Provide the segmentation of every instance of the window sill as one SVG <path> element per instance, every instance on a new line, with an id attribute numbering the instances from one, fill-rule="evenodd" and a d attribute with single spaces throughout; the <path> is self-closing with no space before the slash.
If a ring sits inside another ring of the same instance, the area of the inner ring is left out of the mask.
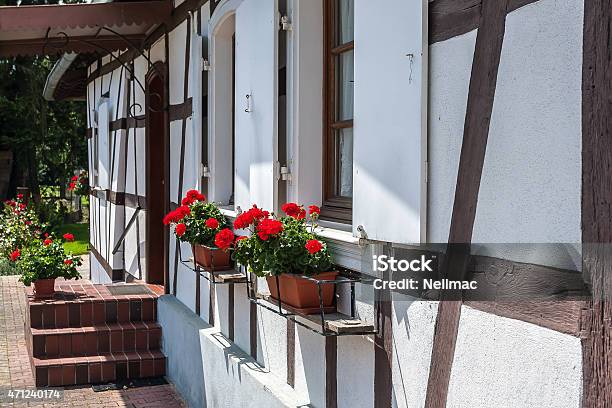
<path id="1" fill-rule="evenodd" d="M 330 228 L 328 222 L 325 222 L 325 225 L 320 225 L 315 229 L 315 233 L 323 239 L 327 244 L 335 265 L 357 271 L 361 271 L 362 267 L 362 259 L 365 253 L 366 247 L 360 244 L 360 239 L 353 236 L 351 231 L 346 231 L 346 225 L 341 224 L 345 229 Z"/>

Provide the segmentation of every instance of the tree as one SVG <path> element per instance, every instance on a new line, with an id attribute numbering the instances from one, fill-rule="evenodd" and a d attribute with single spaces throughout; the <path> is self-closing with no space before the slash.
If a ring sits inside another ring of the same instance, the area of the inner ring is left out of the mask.
<path id="1" fill-rule="evenodd" d="M 47 102 L 42 96 L 46 79 L 56 59 L 38 55 L 37 57 L 18 57 L 0 60 L 0 147 L 13 150 L 14 161 L 9 194 L 14 194 L 16 186 L 23 185 L 30 187 L 36 202 L 40 197 L 39 183 L 51 185 L 65 185 L 75 169 L 86 168 L 87 162 L 87 142 L 85 137 L 86 117 L 86 107 L 84 103 L 74 102 Z M 33 4 L 51 4 L 59 1 L 23 0 L 20 5 Z M 16 5 L 18 0 L 0 0 L 0 5 Z"/>

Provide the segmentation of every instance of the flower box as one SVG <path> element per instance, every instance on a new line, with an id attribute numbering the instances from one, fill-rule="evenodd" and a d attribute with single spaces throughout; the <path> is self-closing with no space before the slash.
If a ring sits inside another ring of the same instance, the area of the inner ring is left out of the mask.
<path id="1" fill-rule="evenodd" d="M 33 282 L 33 289 L 34 297 L 38 299 L 47 299 L 52 298 L 55 292 L 54 286 L 55 284 L 55 278 L 51 278 L 47 279 L 38 279 Z"/>
<path id="2" fill-rule="evenodd" d="M 279 300 L 279 285 L 280 287 L 280 300 L 281 304 L 290 306 L 300 313 L 307 314 L 315 314 L 321 312 L 321 301 L 322 299 L 323 311 L 327 313 L 335 310 L 335 285 L 323 283 L 318 284 L 312 280 L 293 274 L 286 273 L 278 276 L 278 286 L 277 284 L 277 277 L 269 275 L 266 278 L 272 299 Z M 310 276 L 313 280 L 331 281 L 335 280 L 340 272 L 334 271 L 329 271 Z M 318 286 L 321 286 L 321 297 L 319 294 L 319 290 Z"/>
<path id="3" fill-rule="evenodd" d="M 196 244 L 192 244 L 192 248 L 194 259 L 196 266 L 200 266 L 207 270 L 214 271 L 220 271 L 232 269 L 229 249 L 227 251 Z"/>

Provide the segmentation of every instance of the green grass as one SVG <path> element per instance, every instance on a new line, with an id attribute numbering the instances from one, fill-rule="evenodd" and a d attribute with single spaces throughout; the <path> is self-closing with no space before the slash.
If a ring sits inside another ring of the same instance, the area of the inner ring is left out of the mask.
<path id="1" fill-rule="evenodd" d="M 65 242 L 64 247 L 67 252 L 71 252 L 75 255 L 82 255 L 88 253 L 89 231 L 89 225 L 84 223 L 80 223 L 76 224 L 67 224 L 63 225 L 60 229 L 60 237 L 66 233 L 72 233 L 75 238 L 73 242 Z"/>

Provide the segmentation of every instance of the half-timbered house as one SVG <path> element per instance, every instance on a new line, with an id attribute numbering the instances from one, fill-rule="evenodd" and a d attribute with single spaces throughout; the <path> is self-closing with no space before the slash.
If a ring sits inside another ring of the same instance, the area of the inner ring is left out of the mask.
<path id="1" fill-rule="evenodd" d="M 86 22 L 93 33 L 72 33 L 61 24 L 48 28 L 43 51 L 67 52 L 55 69 L 47 93 L 61 99 L 76 75 L 67 59 L 85 60 L 82 93 L 87 102 L 90 178 L 91 280 L 99 284 L 138 280 L 163 286 L 166 294 L 157 300 L 157 317 L 162 329 L 167 375 L 191 406 L 438 407 L 604 407 L 611 402 L 608 282 L 610 229 L 610 77 L 610 4 L 601 0 L 390 0 L 377 2 L 362 0 L 153 0 L 130 15 L 131 2 L 57 7 L 99 7 L 101 22 Z M 460 298 L 440 302 L 423 300 L 388 290 L 373 294 L 361 283 L 338 289 L 338 322 L 319 331 L 316 319 L 284 315 L 251 299 L 243 276 L 213 277 L 190 268 L 191 247 L 179 244 L 162 219 L 190 188 L 201 191 L 231 218 L 254 203 L 276 212 L 288 201 L 322 206 L 321 232 L 338 267 L 372 277 L 371 254 L 399 255 L 419 245 L 442 243 L 454 278 L 481 272 L 503 294 L 538 287 L 545 298 L 499 301 Z M 582 294 L 593 293 L 591 300 L 566 300 L 558 281 Z M 105 38 L 93 57 L 80 39 L 92 42 Z M 114 22 L 102 12 L 113 7 L 126 11 Z M 0 39 L 0 55 L 14 53 L 9 40 Z M 473 244 L 471 253 L 458 249 L 453 244 Z"/>

